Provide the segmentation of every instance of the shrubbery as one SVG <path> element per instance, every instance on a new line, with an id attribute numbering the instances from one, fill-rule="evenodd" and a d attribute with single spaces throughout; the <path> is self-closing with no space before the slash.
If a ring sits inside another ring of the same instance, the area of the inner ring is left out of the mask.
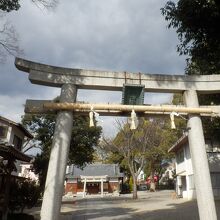
<path id="1" fill-rule="evenodd" d="M 129 180 L 129 185 L 130 191 L 133 191 L 133 178 L 131 176 Z"/>
<path id="2" fill-rule="evenodd" d="M 9 209 L 12 213 L 15 211 L 19 212 L 23 212 L 24 208 L 32 208 L 37 202 L 39 198 L 41 193 L 39 185 L 34 181 L 27 179 L 23 181 L 16 181 L 12 183 L 11 182 L 10 193 Z"/>
<path id="3" fill-rule="evenodd" d="M 131 192 L 130 187 L 128 183 L 124 183 L 122 184 L 122 188 L 121 192 L 122 194 L 129 193 Z"/>
<path id="4" fill-rule="evenodd" d="M 8 214 L 8 220 L 34 220 L 34 217 L 30 215 L 22 213 L 18 213 L 16 214 Z"/>

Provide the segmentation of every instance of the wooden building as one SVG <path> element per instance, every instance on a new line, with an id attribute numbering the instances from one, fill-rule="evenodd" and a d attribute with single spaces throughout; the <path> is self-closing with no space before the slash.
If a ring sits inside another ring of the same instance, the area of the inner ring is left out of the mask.
<path id="1" fill-rule="evenodd" d="M 67 167 L 66 181 L 65 188 L 65 193 L 71 193 L 75 194 L 82 193 L 84 197 L 88 194 L 100 194 L 102 197 L 104 194 L 111 193 L 120 193 L 123 180 L 123 173 L 120 172 L 120 169 L 118 164 L 105 164 L 96 163 L 92 164 L 89 164 L 83 169 L 78 168 L 74 166 L 71 166 Z"/>

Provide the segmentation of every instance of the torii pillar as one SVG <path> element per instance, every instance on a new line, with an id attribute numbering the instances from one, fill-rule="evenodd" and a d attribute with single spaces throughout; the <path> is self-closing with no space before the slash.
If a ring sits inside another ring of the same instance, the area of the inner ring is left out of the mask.
<path id="1" fill-rule="evenodd" d="M 53 140 L 50 157 L 45 188 L 40 216 L 41 216 L 41 220 L 60 220 L 60 210 L 62 199 L 64 184 L 65 173 L 67 162 L 71 137 L 73 121 L 73 111 L 60 111 L 57 115 L 56 123 Z M 76 87 L 72 84 L 64 84 L 61 89 L 60 102 L 75 102 L 77 92 Z"/>
<path id="2" fill-rule="evenodd" d="M 204 137 L 202 124 L 200 116 L 194 114 L 189 116 L 187 125 L 188 131 L 188 138 L 190 151 L 192 159 L 193 170 L 195 183 L 196 192 L 198 208 L 199 212 L 200 220 L 217 220 L 216 210 L 215 206 L 214 199 L 211 182 L 210 173 L 207 156 Z M 189 90 L 184 92 L 184 96 L 185 102 L 187 107 L 199 107 L 199 104 L 196 90 Z"/>

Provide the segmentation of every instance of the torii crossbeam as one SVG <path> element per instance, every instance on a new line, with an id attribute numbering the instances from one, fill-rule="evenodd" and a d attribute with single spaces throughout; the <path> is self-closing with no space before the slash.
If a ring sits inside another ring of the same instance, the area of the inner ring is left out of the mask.
<path id="1" fill-rule="evenodd" d="M 28 100 L 26 106 L 26 112 L 34 113 L 43 113 L 57 110 L 57 117 L 46 183 L 41 212 L 41 220 L 58 220 L 60 215 L 60 211 L 65 171 L 68 156 L 72 125 L 73 121 L 73 109 L 69 108 L 64 108 L 64 106 L 76 105 L 75 101 L 77 93 L 77 89 L 90 89 L 99 90 L 122 91 L 124 84 L 143 85 L 145 92 L 167 92 L 171 93 L 180 92 L 184 94 L 185 104 L 183 114 L 188 114 L 188 124 L 187 122 L 189 145 L 192 158 L 199 215 L 201 220 L 217 220 L 208 164 L 205 148 L 205 144 L 202 125 L 200 115 L 206 115 L 219 114 L 219 106 L 209 107 L 211 106 L 200 107 L 198 100 L 197 93 L 202 93 L 206 94 L 213 93 L 220 93 L 220 75 L 189 76 L 185 75 L 158 75 L 138 73 L 117 72 L 75 69 L 65 68 L 46 65 L 33 62 L 16 57 L 15 64 L 19 70 L 29 73 L 29 78 L 32 83 L 46 86 L 61 87 L 60 103 L 56 104 L 51 101 L 46 101 Z M 113 109 L 107 112 L 117 115 L 124 114 L 125 111 Z M 200 110 L 206 108 L 207 112 L 190 112 L 189 109 Z M 164 114 L 164 111 L 149 112 L 154 115 L 158 114 Z M 84 111 L 78 109 L 78 113 L 83 113 Z M 101 110 L 107 115 L 106 110 Z M 143 113 L 147 113 L 148 109 Z"/>
<path id="2" fill-rule="evenodd" d="M 16 67 L 20 70 L 29 73 L 29 79 L 32 83 L 41 85 L 57 87 L 62 87 L 63 84 L 71 84 L 76 85 L 78 89 L 90 89 L 99 90 L 118 91 L 122 91 L 123 85 L 126 84 L 140 85 L 140 84 L 145 86 L 145 92 L 164 92 L 168 93 L 181 92 L 188 90 L 195 90 L 199 93 L 203 93 L 207 94 L 212 93 L 216 93 L 220 92 L 220 75 L 185 76 L 187 75 L 166 75 L 152 74 L 134 73 L 120 72 L 100 71 L 94 70 L 74 69 L 51 66 L 43 64 L 33 62 L 19 58 L 16 58 L 15 63 Z M 209 86 L 206 86 L 208 82 Z"/>

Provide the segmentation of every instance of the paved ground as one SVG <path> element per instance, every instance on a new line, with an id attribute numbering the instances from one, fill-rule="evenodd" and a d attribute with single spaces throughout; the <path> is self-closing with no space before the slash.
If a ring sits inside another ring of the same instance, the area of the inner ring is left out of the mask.
<path id="1" fill-rule="evenodd" d="M 88 196 L 85 200 L 80 197 L 76 197 L 63 201 L 62 208 L 62 220 L 115 220 L 119 219 L 138 220 L 199 220 L 198 211 L 196 201 L 189 202 L 185 200 L 181 199 L 175 199 L 171 198 L 171 191 L 163 191 L 152 193 L 145 191 L 141 191 L 143 192 L 139 192 L 139 199 L 135 201 L 131 199 L 131 195 L 122 195 L 118 197 L 109 196 L 104 198 L 102 198 L 95 196 Z M 218 219 L 220 219 L 220 201 L 216 201 L 216 207 L 218 211 Z M 31 213 L 39 217 L 39 208 L 31 209 Z"/>

